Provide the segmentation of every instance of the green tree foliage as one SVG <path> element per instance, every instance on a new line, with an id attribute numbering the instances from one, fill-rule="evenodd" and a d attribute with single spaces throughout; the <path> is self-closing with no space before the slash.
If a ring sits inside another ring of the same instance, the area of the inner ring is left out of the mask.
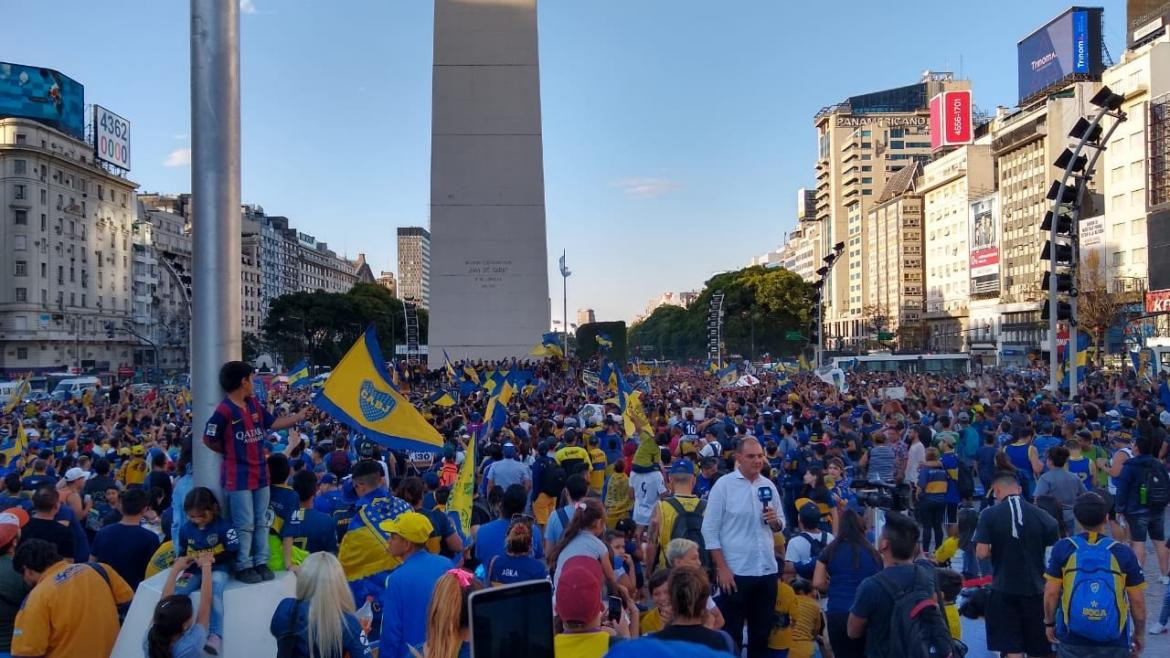
<path id="1" fill-rule="evenodd" d="M 273 302 L 262 331 L 265 340 L 287 365 L 307 356 L 311 365 L 334 366 L 371 322 L 375 325 L 379 342 L 386 357 L 391 357 L 394 344 L 405 342 L 405 316 L 402 302 L 393 296 L 384 287 L 374 284 L 358 283 L 348 293 L 300 292 L 282 296 Z M 426 344 L 428 319 L 426 311 L 418 309 L 420 344 Z"/>
<path id="2" fill-rule="evenodd" d="M 722 273 L 709 279 L 697 300 L 687 309 L 675 306 L 661 306 L 647 318 L 629 329 L 628 342 L 634 352 L 643 356 L 676 359 L 703 358 L 706 354 L 707 334 L 706 325 L 710 298 L 717 290 L 724 293 L 724 349 L 727 354 L 760 355 L 766 352 L 774 355 L 793 356 L 806 346 L 805 340 L 787 340 L 786 333 L 795 331 L 807 336 L 809 323 L 813 317 L 812 286 L 792 272 L 784 269 L 753 266 L 738 271 Z"/>
<path id="3" fill-rule="evenodd" d="M 576 335 L 576 355 L 585 362 L 592 358 L 601 350 L 596 340 L 596 335 L 603 334 L 609 337 L 613 342 L 613 347 L 608 349 L 607 358 L 616 362 L 621 363 L 626 360 L 627 352 L 627 330 L 625 321 L 618 321 L 614 322 L 599 322 L 584 324 L 577 328 Z"/>

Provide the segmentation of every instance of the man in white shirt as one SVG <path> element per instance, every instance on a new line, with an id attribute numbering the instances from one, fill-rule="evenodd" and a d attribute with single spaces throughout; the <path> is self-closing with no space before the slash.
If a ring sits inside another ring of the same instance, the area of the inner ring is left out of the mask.
<path id="1" fill-rule="evenodd" d="M 736 448 L 736 469 L 718 480 L 710 492 L 702 529 L 706 547 L 710 552 L 720 590 L 717 601 L 725 620 L 724 628 L 739 645 L 742 641 L 743 627 L 747 624 L 747 658 L 764 658 L 769 655 L 768 640 L 772 627 L 778 579 L 778 567 L 774 549 L 774 535 L 782 530 L 780 496 L 774 484 L 761 474 L 765 462 L 763 449 L 755 438 L 743 437 Z"/>
<path id="2" fill-rule="evenodd" d="M 629 477 L 629 485 L 634 495 L 634 507 L 632 511 L 632 517 L 637 525 L 644 528 L 649 525 L 654 507 L 662 496 L 668 492 L 662 472 L 658 469 L 647 473 L 641 473 L 633 472 Z"/>

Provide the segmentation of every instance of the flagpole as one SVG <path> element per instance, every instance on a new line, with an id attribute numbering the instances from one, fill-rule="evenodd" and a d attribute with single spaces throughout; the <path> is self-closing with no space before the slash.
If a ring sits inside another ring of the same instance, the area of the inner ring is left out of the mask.
<path id="1" fill-rule="evenodd" d="M 559 265 L 560 270 L 563 280 L 563 328 L 564 338 L 562 351 L 564 359 L 568 359 L 568 333 L 567 310 L 567 278 L 571 275 L 571 271 L 567 267 L 566 260 L 567 254 L 567 250 L 563 250 Z"/>

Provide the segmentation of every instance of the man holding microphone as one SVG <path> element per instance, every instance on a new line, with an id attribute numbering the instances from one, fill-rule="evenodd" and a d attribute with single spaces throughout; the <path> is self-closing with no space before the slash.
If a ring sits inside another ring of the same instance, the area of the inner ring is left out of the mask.
<path id="1" fill-rule="evenodd" d="M 768 640 L 772 627 L 778 579 L 778 566 L 774 549 L 774 534 L 782 530 L 780 496 L 773 483 L 761 474 L 765 463 L 764 452 L 759 442 L 751 437 L 744 437 L 736 448 L 736 469 L 716 482 L 710 492 L 702 529 L 705 545 L 710 554 L 720 592 L 716 601 L 725 620 L 724 628 L 738 644 L 742 642 L 743 626 L 747 624 L 747 658 L 764 658 L 769 655 Z"/>

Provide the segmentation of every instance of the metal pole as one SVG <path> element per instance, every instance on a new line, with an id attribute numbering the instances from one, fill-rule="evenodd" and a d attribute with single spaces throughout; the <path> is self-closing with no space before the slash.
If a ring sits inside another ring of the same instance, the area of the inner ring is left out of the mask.
<path id="1" fill-rule="evenodd" d="M 567 284 L 568 272 L 567 266 L 562 270 L 563 284 L 563 328 L 564 336 L 563 353 L 566 359 L 568 356 L 568 334 L 567 311 Z M 562 263 L 567 263 L 567 250 L 564 250 L 562 256 Z"/>
<path id="2" fill-rule="evenodd" d="M 196 484 L 219 490 L 220 457 L 198 441 L 200 430 L 224 394 L 218 383 L 218 371 L 224 362 L 241 358 L 241 310 L 239 282 L 241 275 L 240 154 L 239 3 L 228 0 L 191 0 L 191 79 L 193 238 L 192 382 L 194 435 L 193 447 Z"/>
<path id="3" fill-rule="evenodd" d="M 815 347 L 815 367 L 819 369 L 822 365 L 823 338 L 823 300 L 824 292 L 822 287 L 821 301 L 817 302 L 817 341 Z"/>

